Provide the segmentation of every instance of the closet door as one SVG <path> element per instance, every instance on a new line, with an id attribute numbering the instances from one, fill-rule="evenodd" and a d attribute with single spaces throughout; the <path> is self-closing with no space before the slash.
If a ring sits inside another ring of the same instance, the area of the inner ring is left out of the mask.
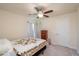
<path id="1" fill-rule="evenodd" d="M 69 46 L 70 37 L 69 36 L 70 25 L 69 24 L 69 20 L 65 18 L 64 20 L 62 17 L 60 19 L 56 19 L 55 22 L 56 29 L 55 32 L 55 43 L 59 45 L 65 46 Z"/>

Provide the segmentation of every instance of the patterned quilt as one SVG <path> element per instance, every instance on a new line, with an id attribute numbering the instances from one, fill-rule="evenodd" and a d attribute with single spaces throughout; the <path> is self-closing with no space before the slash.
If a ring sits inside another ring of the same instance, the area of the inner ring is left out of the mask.
<path id="1" fill-rule="evenodd" d="M 41 49 L 47 44 L 47 41 L 45 40 L 39 40 L 34 43 L 26 45 L 20 45 L 22 44 L 18 45 L 14 45 L 14 48 L 13 48 L 16 54 L 16 55 L 23 56 L 32 56 L 33 55 Z"/>

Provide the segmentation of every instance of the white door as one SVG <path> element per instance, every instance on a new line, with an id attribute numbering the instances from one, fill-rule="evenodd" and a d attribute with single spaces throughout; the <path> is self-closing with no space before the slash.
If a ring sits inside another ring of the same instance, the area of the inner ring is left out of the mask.
<path id="1" fill-rule="evenodd" d="M 66 46 L 70 45 L 69 44 L 69 20 L 65 19 L 60 19 L 62 18 L 58 19 L 55 19 L 55 30 L 54 34 L 55 38 L 55 43 L 59 45 Z"/>

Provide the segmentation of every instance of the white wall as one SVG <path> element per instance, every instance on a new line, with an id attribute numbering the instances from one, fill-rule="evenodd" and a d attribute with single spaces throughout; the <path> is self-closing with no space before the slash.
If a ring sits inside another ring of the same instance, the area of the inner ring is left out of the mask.
<path id="1" fill-rule="evenodd" d="M 43 21 L 43 22 L 42 26 L 43 24 L 42 29 L 47 29 L 48 31 L 49 36 L 48 34 L 49 38 L 50 39 L 51 39 L 52 44 L 55 44 L 63 46 L 68 47 L 75 49 L 77 49 L 77 12 L 74 12 L 70 13 L 57 16 L 54 16 L 47 19 L 45 18 Z"/>
<path id="2" fill-rule="evenodd" d="M 77 12 L 74 12 L 70 13 L 57 16 L 49 17 L 51 18 L 46 18 L 42 20 L 42 28 L 40 29 L 47 29 L 48 31 L 49 36 L 48 34 L 49 38 L 50 39 L 51 39 L 52 44 L 62 45 L 63 46 L 72 48 L 76 49 L 77 47 L 77 43 L 76 45 L 77 41 L 76 43 L 77 39 L 77 23 L 76 25 L 77 21 Z M 4 38 L 13 39 L 20 38 L 26 36 L 27 28 L 27 24 L 26 23 L 27 17 L 13 13 L 7 11 L 1 10 L 0 11 L 0 38 Z"/>
<path id="3" fill-rule="evenodd" d="M 26 28 L 27 30 L 26 22 L 26 18 L 24 16 L 10 12 L 4 10 L 0 10 L 0 38 L 4 38 L 13 39 L 24 37 L 22 36 L 26 35 L 26 30 L 27 32 Z"/>
<path id="4" fill-rule="evenodd" d="M 77 25 L 77 32 L 78 30 L 77 35 L 77 50 L 79 54 L 79 7 L 78 9 L 78 14 Z"/>

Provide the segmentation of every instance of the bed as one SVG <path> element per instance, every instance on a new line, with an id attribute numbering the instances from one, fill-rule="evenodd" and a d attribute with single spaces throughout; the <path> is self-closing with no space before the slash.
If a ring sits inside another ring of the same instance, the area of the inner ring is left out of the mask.
<path id="1" fill-rule="evenodd" d="M 36 40 L 36 41 L 29 44 L 22 44 L 24 45 L 20 44 L 17 44 L 12 47 L 14 47 L 13 50 L 15 51 L 16 55 L 21 56 L 34 56 L 39 55 L 40 52 L 44 52 L 43 51 L 46 47 L 47 42 L 45 41 L 47 40 L 40 39 Z"/>
<path id="2" fill-rule="evenodd" d="M 43 51 L 46 47 L 47 41 L 42 39 L 38 39 L 38 37 L 35 41 L 35 39 L 27 39 L 29 40 L 25 39 L 18 39 L 14 41 L 10 41 L 7 39 L 0 39 L 0 56 L 34 56 L 39 55 L 39 53 Z"/>

